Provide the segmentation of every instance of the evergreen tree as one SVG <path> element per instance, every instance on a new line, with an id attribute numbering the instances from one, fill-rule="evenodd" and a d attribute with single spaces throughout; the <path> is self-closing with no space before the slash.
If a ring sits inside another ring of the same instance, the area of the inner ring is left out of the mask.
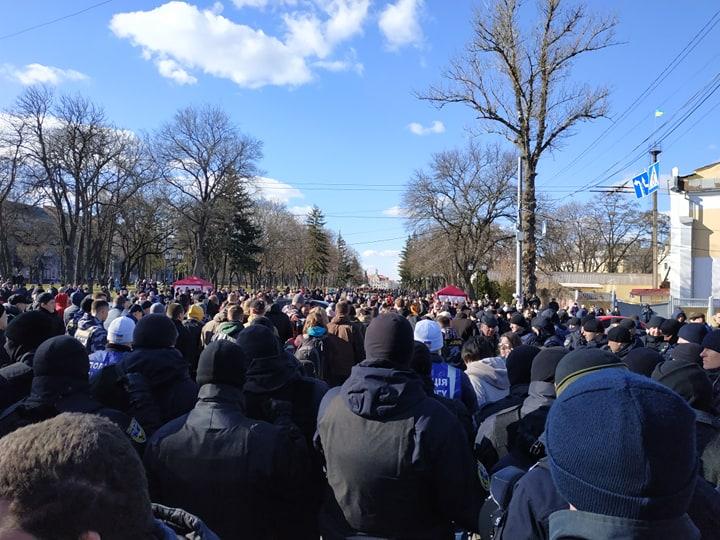
<path id="1" fill-rule="evenodd" d="M 341 234 L 339 234 L 337 241 L 338 262 L 337 275 L 337 283 L 339 287 L 346 287 L 353 277 L 352 260 L 346 243 Z"/>
<path id="2" fill-rule="evenodd" d="M 227 223 L 226 232 L 226 249 L 230 270 L 239 274 L 246 273 L 255 273 L 260 265 L 257 256 L 264 250 L 258 245 L 262 232 L 254 220 L 254 206 L 246 191 L 239 185 L 232 199 L 232 219 Z"/>
<path id="3" fill-rule="evenodd" d="M 306 221 L 306 225 L 309 237 L 309 251 L 307 259 L 307 267 L 309 275 L 313 278 L 318 286 L 325 276 L 327 276 L 330 257 L 330 245 L 328 235 L 325 229 L 325 222 L 323 214 L 319 207 L 315 205 L 309 214 Z"/>
<path id="4" fill-rule="evenodd" d="M 402 285 L 407 288 L 413 286 L 413 278 L 409 258 L 410 245 L 411 239 L 408 238 L 400 254 L 399 273 Z"/>

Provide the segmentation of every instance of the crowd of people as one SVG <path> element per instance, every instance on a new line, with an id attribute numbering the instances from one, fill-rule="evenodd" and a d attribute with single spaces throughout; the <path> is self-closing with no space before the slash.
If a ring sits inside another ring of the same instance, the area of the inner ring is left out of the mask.
<path id="1" fill-rule="evenodd" d="M 576 304 L 533 298 L 521 309 L 493 300 L 443 302 L 432 295 L 349 290 L 187 291 L 144 280 L 131 288 L 95 291 L 79 286 L 26 288 L 10 281 L 0 288 L 0 494 L 0 539 L 355 539 L 720 539 L 720 333 L 701 314 L 678 311 L 667 319 L 652 315 L 646 321 Z"/>

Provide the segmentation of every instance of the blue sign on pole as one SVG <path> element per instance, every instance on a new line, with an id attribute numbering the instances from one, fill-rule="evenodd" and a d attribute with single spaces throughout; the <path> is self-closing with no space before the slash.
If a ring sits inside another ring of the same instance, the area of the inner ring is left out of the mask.
<path id="1" fill-rule="evenodd" d="M 634 189 L 635 189 L 636 198 L 639 199 L 651 194 L 659 189 L 659 162 L 655 162 L 648 169 L 632 179 Z"/>

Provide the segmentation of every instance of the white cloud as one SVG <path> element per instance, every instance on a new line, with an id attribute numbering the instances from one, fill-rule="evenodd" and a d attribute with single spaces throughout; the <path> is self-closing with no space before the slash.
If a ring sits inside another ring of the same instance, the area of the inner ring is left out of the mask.
<path id="1" fill-rule="evenodd" d="M 398 257 L 401 251 L 391 249 L 383 250 L 379 251 L 370 249 L 362 252 L 362 256 L 365 258 L 374 257 Z"/>
<path id="2" fill-rule="evenodd" d="M 423 136 L 431 134 L 440 134 L 445 132 L 445 128 L 444 124 L 440 121 L 434 121 L 430 126 L 426 127 L 419 123 L 413 122 L 408 125 L 410 132 L 414 134 L 419 136 Z"/>
<path id="3" fill-rule="evenodd" d="M 385 216 L 396 217 L 404 217 L 406 214 L 405 210 L 399 206 L 394 206 L 386 209 L 382 212 Z"/>
<path id="4" fill-rule="evenodd" d="M 31 63 L 19 68 L 8 64 L 2 67 L 2 71 L 8 79 L 14 80 L 23 85 L 46 84 L 57 85 L 66 81 L 79 81 L 88 79 L 88 76 L 78 71 L 71 69 L 64 69 L 52 66 L 48 66 L 37 63 Z"/>
<path id="5" fill-rule="evenodd" d="M 197 83 L 197 78 L 191 75 L 181 68 L 178 63 L 171 59 L 160 59 L 156 61 L 156 65 L 160 74 L 164 77 L 169 78 L 181 85 Z"/>
<path id="6" fill-rule="evenodd" d="M 215 1 L 217 2 L 214 2 L 211 8 L 212 12 L 217 15 L 221 14 L 224 10 L 224 5 L 219 1 Z"/>
<path id="7" fill-rule="evenodd" d="M 287 209 L 297 217 L 301 218 L 306 216 L 312 211 L 313 207 L 308 205 L 309 206 L 292 206 Z"/>
<path id="8" fill-rule="evenodd" d="M 114 14 L 109 26 L 116 36 L 127 39 L 135 46 L 140 47 L 144 58 L 155 62 L 161 75 L 172 79 L 181 84 L 192 84 L 197 80 L 191 71 L 198 70 L 210 75 L 231 80 L 242 87 L 257 88 L 268 85 L 285 86 L 299 86 L 313 80 L 313 67 L 334 71 L 361 70 L 358 62 L 335 60 L 330 57 L 338 45 L 362 32 L 363 24 L 367 18 L 370 0 L 317 0 L 313 3 L 303 4 L 303 9 L 284 14 L 285 34 L 280 37 L 269 35 L 260 29 L 237 23 L 220 14 L 216 4 L 212 9 L 202 9 L 185 1 L 173 0 L 151 10 Z M 263 8 L 270 5 L 295 5 L 293 0 L 234 0 L 235 6 Z"/>
<path id="9" fill-rule="evenodd" d="M 288 204 L 291 200 L 304 198 L 304 194 L 299 190 L 288 184 L 271 178 L 263 177 L 256 177 L 254 186 L 251 190 L 255 196 L 271 201 L 284 204 Z"/>
<path id="10" fill-rule="evenodd" d="M 424 0 L 397 0 L 396 3 L 387 5 L 380 15 L 379 24 L 380 29 L 384 35 L 387 42 L 387 46 L 392 50 L 396 50 L 402 47 L 410 45 L 419 46 L 423 40 L 423 32 L 420 23 L 420 13 L 424 4 Z"/>

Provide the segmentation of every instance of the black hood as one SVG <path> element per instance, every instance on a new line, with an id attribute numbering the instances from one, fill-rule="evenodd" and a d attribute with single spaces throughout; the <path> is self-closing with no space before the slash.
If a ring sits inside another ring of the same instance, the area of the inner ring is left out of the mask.
<path id="1" fill-rule="evenodd" d="M 365 335 L 364 346 L 367 360 L 382 362 L 387 368 L 396 367 L 404 368 L 410 365 L 414 350 L 414 338 L 413 329 L 408 320 L 396 313 L 387 313 L 374 318 L 368 327 Z"/>
<path id="2" fill-rule="evenodd" d="M 276 356 L 261 358 L 257 358 L 251 361 L 246 372 L 245 377 L 246 381 L 243 390 L 255 394 L 262 394 L 272 392 L 284 387 L 290 382 L 300 377 L 298 369 L 298 363 L 294 356 L 288 352 L 282 351 Z"/>
<path id="3" fill-rule="evenodd" d="M 177 380 L 189 379 L 188 365 L 180 352 L 176 348 L 151 349 L 137 348 L 125 356 L 119 363 L 125 373 L 141 373 L 148 381 L 151 387 L 156 387 Z"/>
<path id="4" fill-rule="evenodd" d="M 46 403 L 53 403 L 62 397 L 88 388 L 88 380 L 89 362 L 88 355 L 83 345 L 77 340 L 68 336 L 59 336 L 46 341 L 38 348 L 35 354 L 33 368 L 33 377 L 29 402 Z"/>
<path id="5" fill-rule="evenodd" d="M 359 416 L 370 419 L 385 419 L 399 416 L 411 409 L 421 401 L 427 398 L 420 376 L 414 372 L 377 366 L 381 366 L 385 363 L 367 360 L 353 367 L 349 378 L 342 386 L 340 392 L 352 412 Z"/>

